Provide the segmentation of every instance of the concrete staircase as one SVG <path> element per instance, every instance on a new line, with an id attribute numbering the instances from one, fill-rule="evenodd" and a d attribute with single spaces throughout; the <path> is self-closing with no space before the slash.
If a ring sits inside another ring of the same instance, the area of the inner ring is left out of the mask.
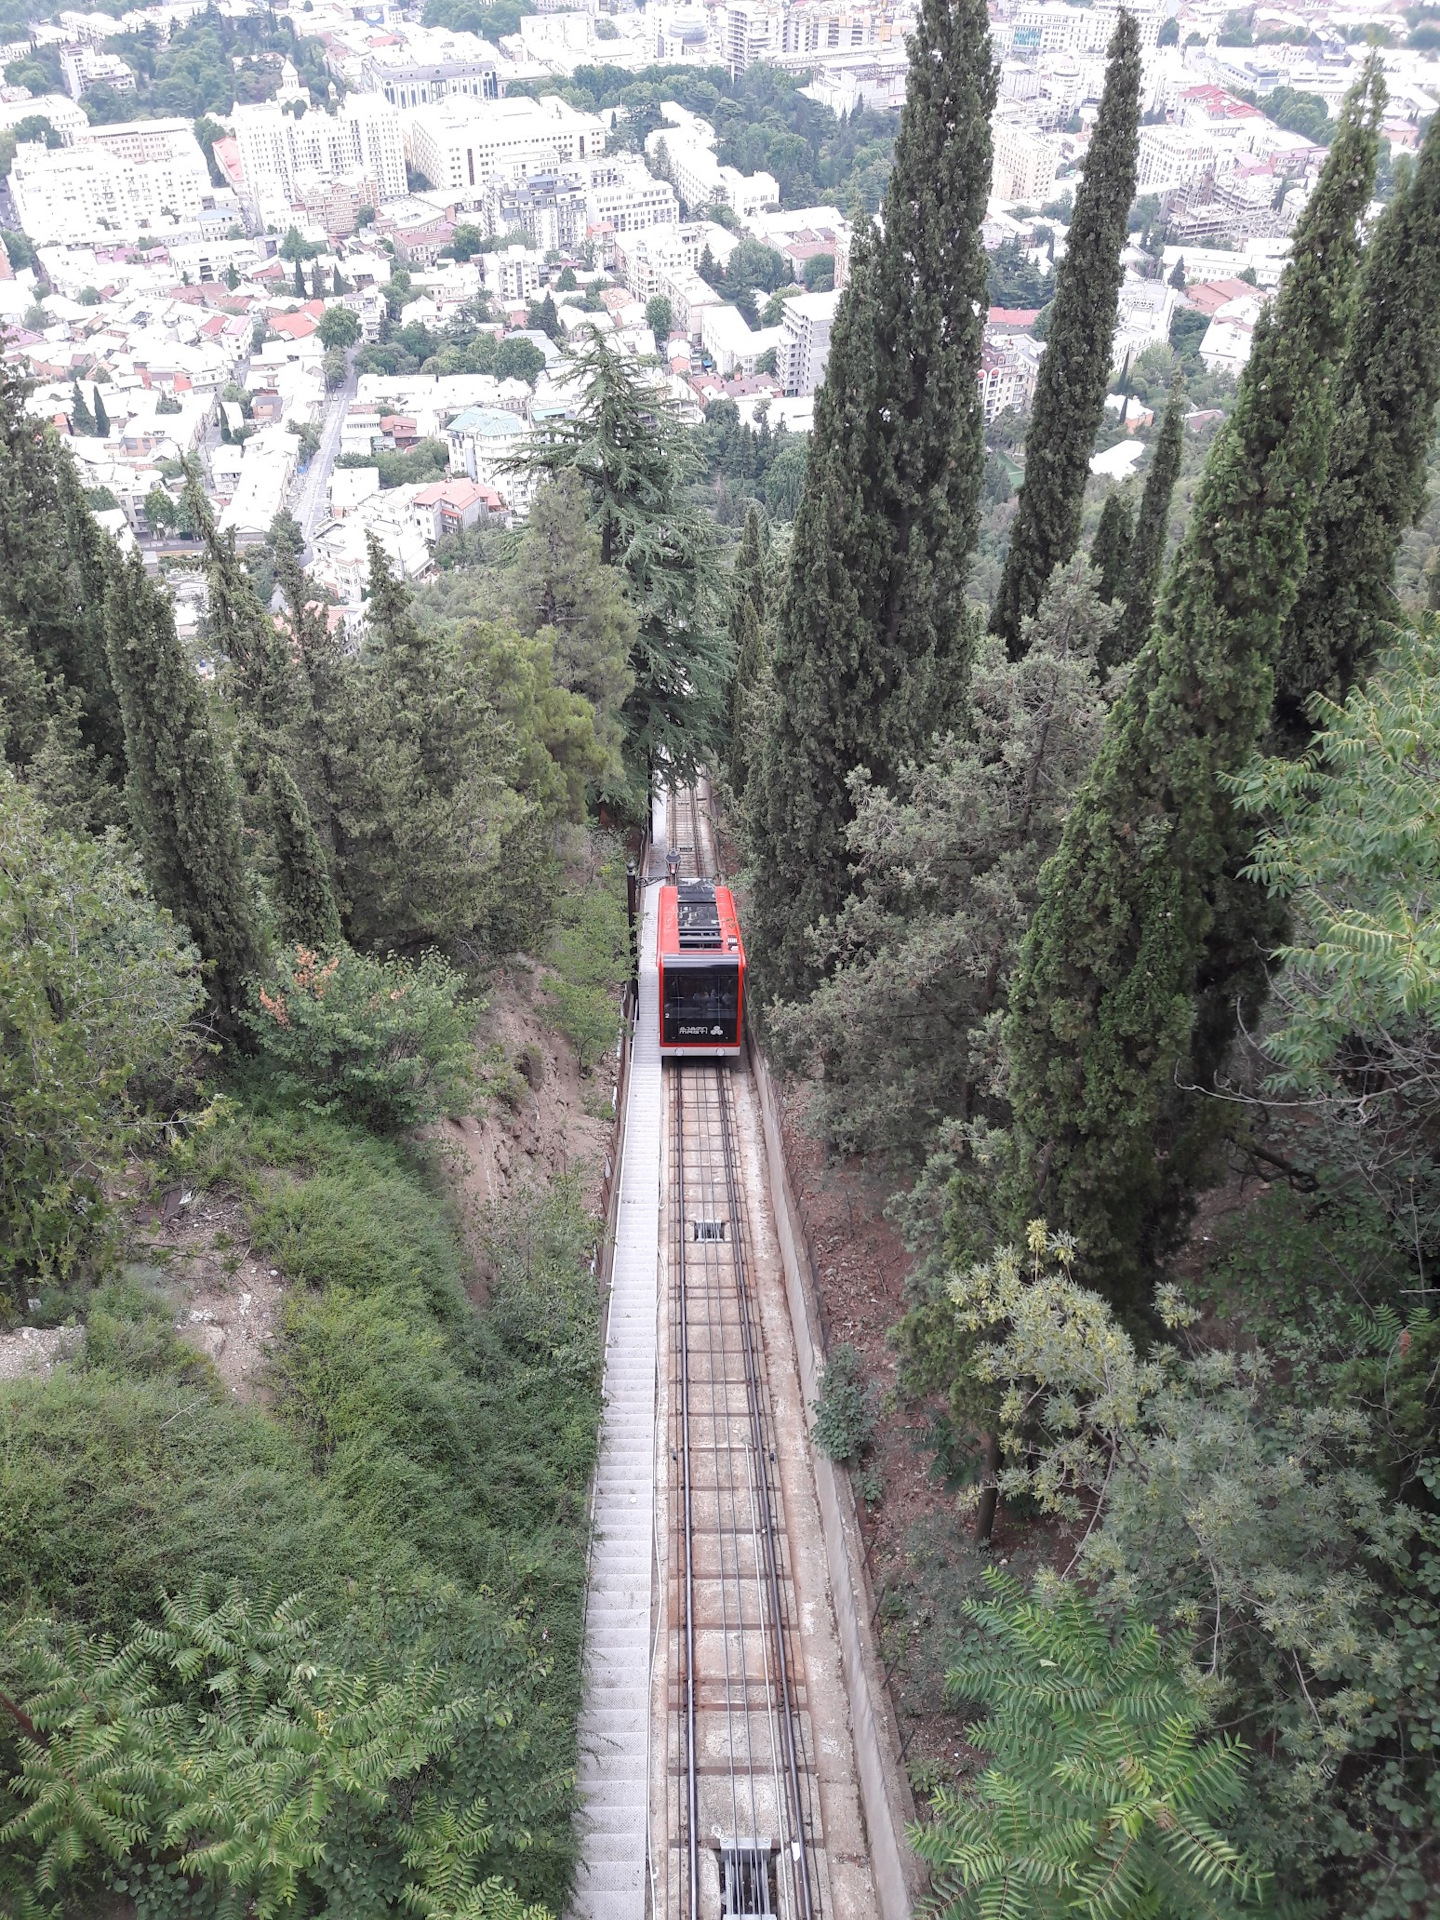
<path id="1" fill-rule="evenodd" d="M 604 1374 L 605 1403 L 595 1493 L 586 1623 L 584 1696 L 579 1726 L 580 1863 L 569 1920 L 644 1920 L 647 1896 L 648 1780 L 655 1436 L 657 1285 L 660 1220 L 660 1168 L 663 1097 L 658 1029 L 658 978 L 653 956 L 658 887 L 646 887 L 638 1020 L 631 1054 Z"/>

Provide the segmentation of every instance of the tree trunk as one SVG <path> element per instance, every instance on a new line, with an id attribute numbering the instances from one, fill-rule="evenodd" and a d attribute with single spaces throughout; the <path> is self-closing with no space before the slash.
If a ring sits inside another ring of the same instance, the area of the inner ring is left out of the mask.
<path id="1" fill-rule="evenodd" d="M 973 1535 L 975 1545 L 988 1546 L 991 1540 L 998 1501 L 998 1476 L 1000 1461 L 998 1438 L 995 1434 L 985 1434 L 984 1442 L 985 1478 L 976 1512 Z"/>

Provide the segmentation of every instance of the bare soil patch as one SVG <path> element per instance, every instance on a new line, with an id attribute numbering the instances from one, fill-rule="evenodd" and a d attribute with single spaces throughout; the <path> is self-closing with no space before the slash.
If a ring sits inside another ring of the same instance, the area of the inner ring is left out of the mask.
<path id="1" fill-rule="evenodd" d="M 251 1249 L 245 1205 L 238 1197 L 219 1191 L 196 1191 L 181 1186 L 168 1188 L 155 1201 L 136 1208 L 136 1258 L 156 1265 L 164 1274 L 164 1289 L 174 1306 L 176 1334 L 210 1359 L 225 1387 L 240 1402 L 266 1401 L 264 1374 L 270 1345 L 286 1286 L 281 1271 Z"/>

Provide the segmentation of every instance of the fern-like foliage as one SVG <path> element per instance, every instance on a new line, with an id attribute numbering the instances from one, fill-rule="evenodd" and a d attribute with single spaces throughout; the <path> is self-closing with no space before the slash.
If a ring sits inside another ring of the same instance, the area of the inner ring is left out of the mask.
<path id="1" fill-rule="evenodd" d="M 419 1657 L 378 1672 L 348 1670 L 328 1658 L 298 1598 L 257 1604 L 237 1588 L 202 1586 L 188 1596 L 166 1598 L 160 1624 L 138 1627 L 123 1644 L 44 1619 L 23 1619 L 0 1650 L 18 1761 L 8 1786 L 20 1809 L 0 1830 L 0 1847 L 33 1857 L 33 1897 L 65 1896 L 78 1877 L 101 1861 L 127 1868 L 161 1862 L 220 1894 L 219 1912 L 273 1920 L 288 1912 L 314 1912 L 315 1881 L 334 1822 L 367 1832 L 376 1856 L 397 1856 L 410 1876 L 399 1890 L 400 1903 L 423 1920 L 546 1920 L 495 1879 L 480 1877 L 491 1833 L 481 1801 L 455 1805 L 432 1790 L 435 1765 L 496 1708 L 477 1694 L 448 1694 L 438 1667 Z"/>
<path id="2" fill-rule="evenodd" d="M 991 1762 L 974 1783 L 935 1796 L 931 1822 L 913 1836 L 935 1876 L 934 1914 L 953 1920 L 1222 1920 L 1262 1901 L 1268 1893 L 1268 1878 L 1226 1837 L 1225 1824 L 1243 1794 L 1244 1750 L 1229 1737 L 1201 1738 L 1206 1711 L 1186 1685 L 1153 1625 L 1133 1613 L 1114 1626 L 1079 1587 L 1052 1578 L 1027 1596 L 1017 1582 L 993 1568 L 986 1571 L 989 1598 L 966 1604 L 978 1640 L 946 1677 L 952 1698 L 981 1704 L 986 1716 L 966 1731 Z"/>

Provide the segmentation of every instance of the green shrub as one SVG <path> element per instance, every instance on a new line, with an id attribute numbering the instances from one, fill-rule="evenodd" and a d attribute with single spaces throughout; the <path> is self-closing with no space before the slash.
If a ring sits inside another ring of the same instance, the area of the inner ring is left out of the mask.
<path id="1" fill-rule="evenodd" d="M 108 1217 L 106 1183 L 163 1116 L 194 1052 L 193 1018 L 203 1002 L 197 955 L 171 917 L 148 898 L 136 864 L 112 841 L 83 840 L 49 827 L 39 802 L 0 764 L 0 1278 L 21 1302 L 36 1280 L 62 1280 L 91 1255 Z"/>
<path id="2" fill-rule="evenodd" d="M 133 1266 L 100 1287 L 92 1297 L 87 1308 L 83 1364 L 87 1370 L 104 1369 L 125 1378 L 171 1377 L 197 1383 L 213 1378 L 207 1361 L 177 1338 L 171 1305 L 155 1290 L 154 1275 Z"/>
<path id="3" fill-rule="evenodd" d="M 91 1347 L 83 1367 L 0 1387 L 0 1607 L 62 1614 L 91 1634 L 154 1619 L 158 1593 L 185 1593 L 200 1575 L 235 1581 L 251 1596 L 303 1593 L 325 1660 L 348 1671 L 392 1675 L 424 1651 L 449 1698 L 476 1693 L 487 1711 L 433 1767 L 435 1790 L 459 1807 L 483 1798 L 493 1833 L 477 1864 L 559 1912 L 573 1867 L 572 1803 L 583 1632 L 587 1495 L 601 1402 L 597 1287 L 589 1266 L 596 1230 L 567 1181 L 492 1209 L 481 1222 L 491 1297 L 480 1310 L 466 1296 L 466 1258 L 443 1199 L 412 1150 L 308 1107 L 285 1104 L 260 1066 L 172 1154 L 174 1168 L 192 1188 L 224 1184 L 245 1202 L 252 1242 L 291 1282 L 274 1341 L 270 1410 L 237 1406 L 172 1335 L 140 1271 L 95 1295 Z M 306 1910 L 364 1918 L 394 1909 L 404 1881 L 398 1858 L 344 1807 L 332 1816 Z M 133 1856 L 123 1873 L 142 1920 L 208 1920 L 209 1906 L 176 1886 L 172 1871 Z M 13 1747 L 0 1726 L 0 1825 Z M 0 1912 L 10 1890 L 0 1847 Z"/>
<path id="4" fill-rule="evenodd" d="M 372 959 L 344 948 L 325 959 L 299 946 L 281 956 L 271 986 L 256 986 L 256 1007 L 245 1015 L 282 1089 L 298 1093 L 321 1111 L 337 1112 L 383 1131 L 399 1130 L 463 1108 L 472 1096 L 474 1067 L 472 1032 L 476 1008 L 462 999 L 464 980 L 438 953 L 427 953 L 417 962 Z"/>
<path id="5" fill-rule="evenodd" d="M 556 978 L 547 989 L 559 1028 L 574 1048 L 581 1073 L 586 1073 L 614 1046 L 620 1026 L 620 990 L 629 974 L 629 932 L 624 903 L 618 888 L 619 866 L 603 865 L 594 885 L 565 894 L 558 905 L 557 923 L 549 956 Z"/>
<path id="6" fill-rule="evenodd" d="M 861 1460 L 871 1447 L 884 1396 L 878 1383 L 865 1381 L 859 1354 L 849 1342 L 835 1347 L 824 1368 L 818 1399 L 813 1403 L 815 1415 L 813 1435 L 816 1444 L 835 1462 L 845 1464 Z"/>

